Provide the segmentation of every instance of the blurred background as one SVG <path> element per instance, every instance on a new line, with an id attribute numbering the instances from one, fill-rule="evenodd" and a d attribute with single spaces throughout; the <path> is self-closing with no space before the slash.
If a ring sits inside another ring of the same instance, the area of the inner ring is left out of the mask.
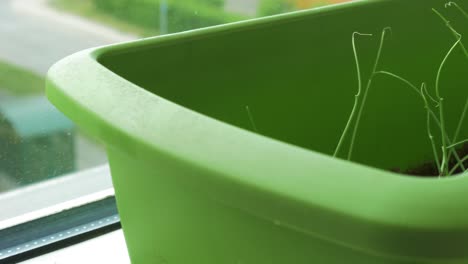
<path id="1" fill-rule="evenodd" d="M 96 166 L 107 162 L 104 148 L 99 143 L 88 136 L 51 105 L 44 96 L 45 75 L 52 64 L 62 58 L 82 49 L 145 37 L 171 33 L 259 17 L 277 14 L 342 2 L 347 0 L 101 0 L 0 0 L 0 192 L 4 192 L 76 171 Z"/>

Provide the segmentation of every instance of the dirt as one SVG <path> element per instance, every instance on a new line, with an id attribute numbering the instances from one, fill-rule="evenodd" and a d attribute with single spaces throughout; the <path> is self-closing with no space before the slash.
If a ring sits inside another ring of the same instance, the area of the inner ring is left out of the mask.
<path id="1" fill-rule="evenodd" d="M 430 161 L 422 164 L 416 167 L 410 168 L 406 170 L 392 169 L 391 171 L 412 176 L 423 177 L 438 177 L 439 175 L 437 167 L 435 161 Z M 461 147 L 456 150 L 460 159 L 468 155 L 468 143 Z M 449 168 L 453 168 L 456 164 L 456 160 L 452 154 L 449 163 Z M 453 175 L 453 176 L 463 171 L 459 167 Z M 468 169 L 468 161 L 464 161 L 464 165 Z"/>

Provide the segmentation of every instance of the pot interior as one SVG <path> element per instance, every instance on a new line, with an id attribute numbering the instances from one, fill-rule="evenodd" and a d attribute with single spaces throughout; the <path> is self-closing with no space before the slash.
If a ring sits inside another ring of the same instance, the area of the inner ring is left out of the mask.
<path id="1" fill-rule="evenodd" d="M 456 40 L 442 21 L 430 8 L 435 7 L 448 18 L 459 32 L 468 37 L 468 27 L 461 14 L 454 8 L 444 8 L 445 1 L 414 0 L 410 1 L 365 1 L 275 17 L 261 21 L 229 26 L 224 30 L 214 29 L 189 35 L 185 38 L 173 39 L 119 52 L 101 55 L 99 62 L 124 78 L 157 95 L 188 108 L 217 119 L 253 131 L 245 106 L 249 107 L 256 126 L 261 134 L 308 149 L 328 154 L 333 153 L 352 108 L 358 84 L 351 40 L 352 32 L 373 33 L 373 37 L 357 36 L 356 43 L 364 86 L 369 78 L 376 55 L 382 29 L 389 26 L 393 30 L 385 39 L 379 69 L 399 74 L 419 87 L 425 81 L 429 91 L 434 97 L 436 73 L 443 58 Z M 353 161 L 385 169 L 410 167 L 433 158 L 426 127 L 426 114 L 421 97 L 405 84 L 391 77 L 379 75 L 374 78 L 362 116 L 354 148 Z M 458 46 L 447 61 L 440 78 L 440 90 L 444 101 L 446 128 L 452 138 L 468 94 L 468 61 Z M 466 138 L 468 134 L 468 119 L 464 125 L 459 138 Z M 437 127 L 433 125 L 432 130 L 440 147 L 440 137 Z M 349 139 L 339 156 L 344 157 L 348 151 Z"/>

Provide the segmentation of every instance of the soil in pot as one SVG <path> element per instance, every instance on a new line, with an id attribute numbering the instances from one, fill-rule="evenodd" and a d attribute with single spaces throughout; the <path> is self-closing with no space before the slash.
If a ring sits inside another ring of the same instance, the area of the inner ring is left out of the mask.
<path id="1" fill-rule="evenodd" d="M 439 174 L 436 163 L 435 161 L 428 161 L 418 166 L 414 167 L 404 170 L 397 168 L 391 170 L 391 171 L 403 174 L 412 176 L 425 177 L 439 177 Z M 468 142 L 456 150 L 459 157 L 464 157 L 468 155 Z M 452 154 L 449 164 L 450 168 L 454 167 L 457 163 L 455 158 Z M 463 172 L 459 166 L 453 174 L 456 175 Z M 464 167 L 468 167 L 468 161 L 464 161 Z"/>

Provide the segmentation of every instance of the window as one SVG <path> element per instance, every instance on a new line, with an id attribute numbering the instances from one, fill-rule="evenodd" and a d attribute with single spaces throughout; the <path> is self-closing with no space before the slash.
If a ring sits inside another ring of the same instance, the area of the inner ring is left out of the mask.
<path id="1" fill-rule="evenodd" d="M 303 9 L 331 3 L 345 2 L 346 0 L 191 0 L 184 1 L 164 0 L 143 0 L 139 1 L 125 0 L 114 1 L 102 0 L 8 0 L 0 2 L 0 120 L 0 230 L 27 223 L 72 207 L 82 206 L 98 200 L 109 208 L 115 208 L 115 202 L 105 200 L 113 194 L 109 171 L 104 147 L 75 125 L 50 104 L 44 94 L 44 81 L 48 68 L 56 61 L 74 52 L 88 48 L 145 37 L 171 33 Z M 115 217 L 116 211 L 110 210 L 106 213 L 95 217 Z M 8 245 L 0 235 L 0 254 Z M 59 217 L 45 222 L 56 225 L 64 218 Z M 96 205 L 93 210 L 100 207 Z"/>

